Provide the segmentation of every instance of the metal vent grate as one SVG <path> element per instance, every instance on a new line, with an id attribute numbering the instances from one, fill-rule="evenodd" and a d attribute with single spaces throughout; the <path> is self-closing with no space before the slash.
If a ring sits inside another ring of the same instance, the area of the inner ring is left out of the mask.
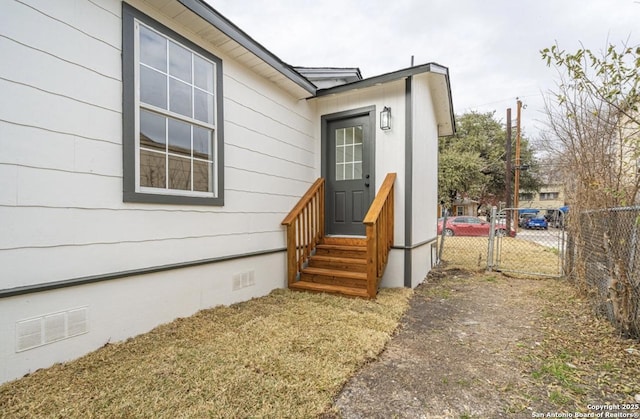
<path id="1" fill-rule="evenodd" d="M 80 307 L 61 312 L 47 314 L 34 318 L 22 320 L 16 323 L 16 352 L 20 352 L 47 344 L 77 336 L 88 332 L 88 307 Z"/>

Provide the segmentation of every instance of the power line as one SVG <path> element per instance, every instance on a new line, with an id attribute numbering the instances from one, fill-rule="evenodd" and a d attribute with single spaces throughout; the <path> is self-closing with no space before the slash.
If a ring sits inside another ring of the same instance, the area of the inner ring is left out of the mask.
<path id="1" fill-rule="evenodd" d="M 469 106 L 465 109 L 468 109 L 480 107 L 495 104 L 501 103 L 514 100 L 513 96 L 508 98 L 506 98 L 482 104 Z M 540 96 L 544 96 L 541 92 L 536 94 L 532 94 L 521 96 L 516 97 L 515 99 L 521 98 L 519 99 L 521 99 Z"/>

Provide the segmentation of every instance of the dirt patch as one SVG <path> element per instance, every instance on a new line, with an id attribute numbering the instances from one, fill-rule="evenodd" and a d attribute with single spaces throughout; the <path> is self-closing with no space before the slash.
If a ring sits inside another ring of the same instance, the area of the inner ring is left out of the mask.
<path id="1" fill-rule="evenodd" d="M 428 282 L 417 288 L 408 311 L 402 321 L 400 330 L 377 361 L 368 364 L 344 387 L 328 416 L 348 418 L 513 417 L 533 417 L 537 414 L 557 413 L 594 412 L 588 405 L 610 403 L 637 403 L 635 394 L 640 393 L 639 366 L 640 357 L 627 349 L 637 348 L 637 343 L 616 338 L 612 328 L 594 318 L 570 285 L 557 279 L 534 280 L 509 278 L 498 274 L 474 274 L 460 270 L 431 273 Z M 615 364 L 618 376 L 609 378 L 625 385 L 617 389 L 598 383 L 598 378 Z M 607 345 L 602 345 L 599 333 L 607 337 Z"/>

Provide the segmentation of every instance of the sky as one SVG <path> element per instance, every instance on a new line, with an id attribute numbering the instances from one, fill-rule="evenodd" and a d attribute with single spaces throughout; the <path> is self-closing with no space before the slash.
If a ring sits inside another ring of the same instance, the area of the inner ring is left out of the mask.
<path id="1" fill-rule="evenodd" d="M 603 51 L 609 43 L 633 46 L 640 45 L 640 0 L 632 0 L 323 0 L 207 0 L 209 4 L 268 50 L 290 65 L 310 67 L 358 67 L 365 78 L 409 67 L 413 56 L 415 65 L 434 62 L 449 68 L 454 113 L 495 111 L 498 121 L 506 122 L 506 109 L 511 107 L 514 126 L 517 98 L 523 101 L 522 126 L 524 135 L 534 140 L 544 128 L 545 117 L 543 95 L 553 89 L 559 78 L 556 69 L 547 67 L 541 57 L 540 50 L 557 43 L 561 49 L 573 52 L 582 46 L 595 51 Z"/>

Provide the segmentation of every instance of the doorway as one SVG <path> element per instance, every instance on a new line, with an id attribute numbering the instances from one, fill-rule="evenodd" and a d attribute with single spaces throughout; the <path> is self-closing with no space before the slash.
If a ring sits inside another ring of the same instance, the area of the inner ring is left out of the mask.
<path id="1" fill-rule="evenodd" d="M 323 176 L 326 180 L 325 221 L 327 235 L 346 235 L 365 236 L 365 227 L 362 222 L 375 196 L 374 138 L 375 134 L 375 106 L 322 116 L 322 168 Z"/>

